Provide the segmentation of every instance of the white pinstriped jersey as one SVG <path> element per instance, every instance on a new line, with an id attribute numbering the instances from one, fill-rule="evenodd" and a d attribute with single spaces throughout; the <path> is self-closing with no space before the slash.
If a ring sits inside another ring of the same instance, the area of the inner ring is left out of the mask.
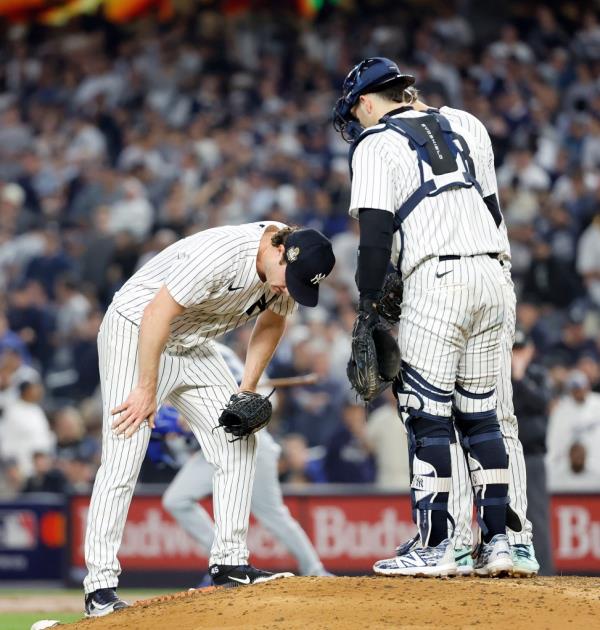
<path id="1" fill-rule="evenodd" d="M 499 228 L 475 187 L 447 189 L 436 196 L 425 198 L 403 222 L 402 276 L 406 277 L 424 259 L 442 255 L 473 255 L 489 253 L 503 253 L 509 257 L 509 247 L 504 221 Z M 375 208 L 395 212 L 421 184 L 418 158 L 405 137 L 392 129 L 366 136 L 359 144 L 352 158 L 353 175 L 350 208 L 350 214 L 356 218 L 359 208 Z M 491 142 L 483 123 L 467 112 L 443 106 L 439 112 L 448 119 L 453 130 L 464 138 L 469 147 L 475 170 L 475 176 L 485 196 L 498 193 Z M 400 234 L 396 233 L 391 261 L 396 265 L 401 247 Z M 409 109 L 393 117 L 418 117 L 426 114 Z M 384 125 L 378 125 L 368 130 L 384 129 Z"/>
<path id="2" fill-rule="evenodd" d="M 296 302 L 289 296 L 276 294 L 259 278 L 256 268 L 256 259 L 260 241 L 266 227 L 273 225 L 279 228 L 286 227 L 280 223 L 267 221 L 236 226 L 224 226 L 203 231 L 176 242 L 150 260 L 130 278 L 114 297 L 113 306 L 122 316 L 139 325 L 145 308 L 164 284 L 173 298 L 186 309 L 183 314 L 173 320 L 166 348 L 168 352 L 178 354 L 241 326 L 267 308 L 283 316 L 292 314 Z"/>

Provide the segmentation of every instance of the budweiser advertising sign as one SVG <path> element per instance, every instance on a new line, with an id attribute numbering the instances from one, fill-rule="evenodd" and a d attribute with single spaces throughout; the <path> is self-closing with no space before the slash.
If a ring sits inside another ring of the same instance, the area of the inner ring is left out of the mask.
<path id="1" fill-rule="evenodd" d="M 333 571 L 368 572 L 375 560 L 387 555 L 398 545 L 414 534 L 408 497 L 385 496 L 311 497 L 286 497 L 286 504 L 291 513 L 301 524 L 315 545 L 317 551 L 327 567 Z M 207 555 L 187 533 L 162 509 L 160 496 L 137 496 L 132 500 L 119 557 L 124 570 L 204 570 L 208 561 Z M 295 567 L 295 560 L 286 549 L 263 525 L 252 518 L 248 538 L 252 563 L 270 570 Z M 70 508 L 71 530 L 70 560 L 73 567 L 83 567 L 85 526 L 89 501 L 89 497 L 73 497 Z M 211 502 L 206 500 L 200 503 L 212 513 Z"/>
<path id="2" fill-rule="evenodd" d="M 415 529 L 411 520 L 409 496 L 360 495 L 356 496 L 294 496 L 286 498 L 286 505 L 308 534 L 327 568 L 338 573 L 369 573 L 374 561 L 390 555 L 396 546 L 414 535 Z M 207 565 L 208 557 L 161 507 L 161 496 L 134 496 L 129 513 L 119 557 L 124 571 L 204 571 Z M 552 526 L 554 554 L 557 571 L 589 573 L 600 573 L 600 496 L 555 496 L 552 501 Z M 252 562 L 265 569 L 276 570 L 295 567 L 295 560 L 284 546 L 261 524 L 252 519 L 248 539 Z M 71 567 L 84 567 L 83 545 L 89 497 L 73 497 L 70 508 L 71 533 L 69 554 Z M 210 500 L 200 503 L 212 513 Z"/>
<path id="3" fill-rule="evenodd" d="M 600 574 L 600 495 L 557 495 L 552 498 L 552 527 L 554 558 L 556 571 L 562 571 Z"/>

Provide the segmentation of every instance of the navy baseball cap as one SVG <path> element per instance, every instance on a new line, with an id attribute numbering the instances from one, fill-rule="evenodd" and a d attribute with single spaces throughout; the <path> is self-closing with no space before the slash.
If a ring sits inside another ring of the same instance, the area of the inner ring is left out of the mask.
<path id="1" fill-rule="evenodd" d="M 287 265 L 285 273 L 286 285 L 289 293 L 293 299 L 302 305 L 311 307 L 316 306 L 318 302 L 319 286 L 320 282 L 329 275 L 335 264 L 335 257 L 333 253 L 331 242 L 319 231 L 312 229 L 301 229 L 289 234 L 285 243 L 285 258 Z"/>

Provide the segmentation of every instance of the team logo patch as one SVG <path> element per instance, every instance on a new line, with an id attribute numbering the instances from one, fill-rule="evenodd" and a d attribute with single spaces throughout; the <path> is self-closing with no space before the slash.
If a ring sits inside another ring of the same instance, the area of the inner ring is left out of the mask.
<path id="1" fill-rule="evenodd" d="M 298 257 L 300 252 L 300 248 L 296 246 L 288 249 L 286 253 L 286 256 L 289 263 L 292 263 L 296 261 Z"/>
<path id="2" fill-rule="evenodd" d="M 318 274 L 317 274 L 309 281 L 313 284 L 317 285 L 326 277 L 325 274 L 320 273 Z"/>

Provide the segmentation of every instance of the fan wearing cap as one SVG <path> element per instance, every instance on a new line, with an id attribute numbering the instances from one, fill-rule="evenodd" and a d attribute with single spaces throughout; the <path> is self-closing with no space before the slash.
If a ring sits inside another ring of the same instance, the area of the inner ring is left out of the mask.
<path id="1" fill-rule="evenodd" d="M 420 536 L 397 550 L 397 556 L 374 563 L 374 571 L 379 574 L 444 576 L 459 573 L 451 534 L 457 530 L 449 503 L 453 480 L 451 445 L 456 427 L 463 436 L 465 454 L 458 453 L 456 458 L 470 466 L 460 486 L 473 488 L 480 527 L 479 554 L 470 570 L 482 575 L 508 575 L 513 569 L 506 530 L 506 510 L 509 479 L 508 460 L 496 413 L 501 331 L 509 309 L 512 287 L 502 267 L 508 244 L 497 197 L 493 155 L 490 139 L 482 123 L 470 114 L 448 107 L 432 108 L 420 99 L 413 76 L 385 57 L 371 57 L 359 62 L 347 75 L 333 113 L 333 126 L 352 145 L 349 154 L 351 181 L 350 215 L 358 220 L 360 230 L 357 272 L 359 306 L 355 332 L 377 326 L 380 315 L 392 314 L 381 294 L 390 262 L 403 282 L 401 313 L 395 308 L 395 321 L 399 320 L 399 342 L 402 366 L 395 388 L 401 414 L 409 435 L 413 513 Z"/>
<path id="2" fill-rule="evenodd" d="M 213 470 L 215 535 L 210 557 L 210 573 L 216 585 L 248 585 L 280 577 L 248 565 L 247 530 L 259 434 L 231 444 L 222 431 L 215 431 L 220 413 L 237 390 L 253 392 L 285 329 L 286 318 L 297 305 L 316 306 L 320 285 L 336 263 L 329 240 L 316 230 L 292 228 L 277 222 L 267 221 L 236 226 L 225 226 L 206 230 L 177 241 L 144 264 L 116 294 L 102 322 L 98 339 L 104 418 L 102 462 L 94 485 L 84 548 L 89 573 L 84 580 L 86 615 L 101 616 L 127 606 L 115 593 L 120 571 L 117 555 L 124 529 L 128 506 L 149 441 L 157 407 L 167 399 L 188 422 Z M 214 343 L 217 338 L 255 319 L 254 327 L 247 348 L 243 375 L 239 386 Z"/>

